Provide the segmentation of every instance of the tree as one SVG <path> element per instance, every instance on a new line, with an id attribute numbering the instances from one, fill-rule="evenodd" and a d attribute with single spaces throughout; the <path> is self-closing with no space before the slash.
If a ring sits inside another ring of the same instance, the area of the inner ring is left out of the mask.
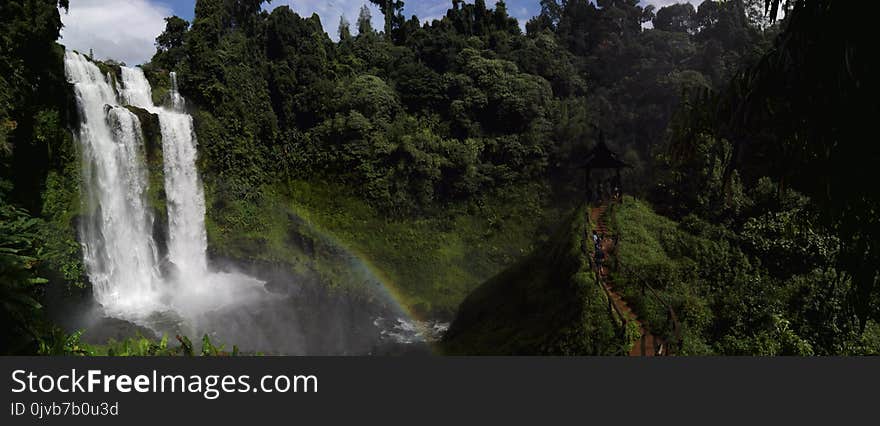
<path id="1" fill-rule="evenodd" d="M 344 15 L 341 15 L 338 27 L 338 36 L 340 41 L 348 40 L 351 36 L 350 29 L 350 25 Z"/>
<path id="2" fill-rule="evenodd" d="M 765 0 L 744 0 L 747 15 L 749 22 L 752 26 L 761 30 L 767 29 L 772 23 L 769 14 L 765 12 Z"/>
<path id="3" fill-rule="evenodd" d="M 177 16 L 165 17 L 166 26 L 165 29 L 156 39 L 157 52 L 154 61 L 167 68 L 171 69 L 175 69 L 182 60 L 186 53 L 184 49 L 185 36 L 189 28 L 189 22 Z"/>
<path id="4" fill-rule="evenodd" d="M 10 200 L 24 206 L 31 212 L 38 212 L 41 201 L 39 194 L 52 159 L 50 148 L 57 140 L 37 137 L 38 129 L 43 127 L 40 118 L 49 115 L 62 116 L 57 112 L 65 105 L 66 99 L 58 94 L 68 93 L 63 63 L 63 53 L 56 42 L 62 25 L 59 10 L 68 8 L 68 0 L 2 0 L 0 4 L 0 87 L 0 150 L 9 149 L 12 155 L 8 159 L 0 157 L 0 177 L 14 176 L 14 187 L 10 195 Z"/>
<path id="5" fill-rule="evenodd" d="M 550 22 L 557 25 L 561 19 L 564 7 L 566 7 L 568 2 L 564 1 L 561 3 L 557 0 L 540 0 L 541 14 L 548 16 Z"/>
<path id="6" fill-rule="evenodd" d="M 257 20 L 256 18 L 261 10 L 263 3 L 271 3 L 271 0 L 236 0 L 234 1 L 226 1 L 224 5 L 228 8 L 228 12 L 231 16 L 232 20 L 231 25 L 234 27 L 240 27 L 250 31 Z"/>
<path id="7" fill-rule="evenodd" d="M 880 95 L 876 81 L 876 61 L 871 60 L 874 47 L 871 20 L 879 10 L 874 1 L 858 9 L 832 0 L 769 0 L 763 3 L 772 20 L 782 4 L 787 6 L 786 27 L 768 51 L 755 63 L 734 75 L 718 94 L 709 95 L 698 113 L 700 125 L 689 124 L 686 137 L 671 137 L 676 152 L 694 151 L 694 142 L 701 138 L 724 140 L 732 146 L 712 194 L 694 192 L 699 197 L 710 197 L 730 206 L 738 181 L 754 181 L 768 175 L 776 184 L 779 195 L 794 189 L 808 197 L 821 233 L 832 235 L 841 241 L 840 250 L 834 260 L 839 282 L 846 282 L 846 309 L 858 322 L 858 330 L 862 334 L 870 321 L 880 318 L 876 303 L 880 293 L 880 220 L 875 212 L 880 211 L 880 198 L 875 191 L 865 191 L 865 185 L 879 180 L 875 145 L 864 142 L 865 135 L 874 132 L 873 118 L 880 114 L 876 100 Z M 724 2 L 703 2 L 697 12 L 699 33 L 697 39 L 714 43 L 720 57 L 727 56 L 731 47 L 750 44 L 750 34 L 757 31 L 749 22 L 741 0 Z"/>
<path id="8" fill-rule="evenodd" d="M 366 35 L 371 33 L 374 31 L 372 25 L 372 16 L 370 10 L 365 3 L 361 8 L 359 14 L 358 20 L 357 22 L 359 35 Z"/>
<path id="9" fill-rule="evenodd" d="M 403 15 L 404 1 L 400 0 L 370 0 L 370 2 L 377 5 L 384 16 L 385 23 L 384 28 L 385 38 L 397 42 L 401 41 L 403 38 L 400 33 L 406 21 Z"/>
<path id="10" fill-rule="evenodd" d="M 189 27 L 189 22 L 177 16 L 165 17 L 166 26 L 164 32 L 157 36 L 156 41 L 157 48 L 160 52 L 182 47 L 185 35 Z"/>
<path id="11" fill-rule="evenodd" d="M 874 304 L 880 294 L 880 221 L 876 213 L 880 208 L 880 197 L 876 191 L 864 191 L 864 185 L 878 181 L 877 152 L 875 145 L 864 143 L 865 135 L 874 132 L 874 118 L 878 113 L 877 98 L 880 94 L 876 81 L 877 69 L 872 57 L 874 49 L 871 18 L 879 12 L 877 2 L 866 3 L 860 8 L 829 0 L 785 0 L 788 24 L 771 51 L 757 64 L 732 82 L 725 101 L 732 105 L 729 115 L 721 119 L 733 123 L 746 137 L 759 130 L 770 129 L 774 140 L 798 155 L 791 159 L 797 162 L 778 180 L 790 183 L 812 198 L 825 220 L 844 242 L 838 267 L 852 277 L 851 303 L 860 321 L 860 329 L 864 332 L 868 321 L 880 319 L 880 312 Z M 764 5 L 773 19 L 783 0 L 767 0 Z M 743 137 L 737 139 L 740 150 L 749 149 Z"/>
<path id="12" fill-rule="evenodd" d="M 653 20 L 654 28 L 665 31 L 682 32 L 694 32 L 694 23 L 695 11 L 693 6 L 688 2 L 683 4 L 675 4 L 661 8 L 656 14 Z"/>
<path id="13" fill-rule="evenodd" d="M 509 32 L 514 32 L 519 33 L 519 25 L 517 20 L 509 15 L 505 1 L 499 0 L 495 6 L 494 12 L 492 13 L 493 19 L 492 25 L 497 30 L 503 30 Z"/>

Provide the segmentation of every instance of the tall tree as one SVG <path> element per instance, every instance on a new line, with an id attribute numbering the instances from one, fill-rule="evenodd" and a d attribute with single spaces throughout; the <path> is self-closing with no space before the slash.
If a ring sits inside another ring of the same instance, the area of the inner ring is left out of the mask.
<path id="1" fill-rule="evenodd" d="M 365 35 L 373 32 L 372 21 L 372 15 L 369 9 L 365 3 L 360 9 L 357 23 L 359 35 Z"/>
<path id="2" fill-rule="evenodd" d="M 347 40 L 351 37 L 350 26 L 348 21 L 343 14 L 342 16 L 341 14 L 337 32 L 340 41 Z"/>
<path id="3" fill-rule="evenodd" d="M 183 58 L 185 54 L 184 45 L 185 37 L 189 27 L 189 22 L 177 16 L 165 17 L 166 26 L 165 29 L 156 39 L 157 52 L 154 61 L 167 68 L 174 69 Z"/>
<path id="4" fill-rule="evenodd" d="M 51 147 L 47 138 L 37 137 L 37 132 L 51 121 L 60 120 L 58 104 L 65 101 L 59 94 L 67 93 L 61 52 L 56 42 L 62 25 L 59 9 L 67 9 L 68 0 L 2 0 L 0 4 L 0 153 L 7 149 L 12 155 L 7 159 L 0 155 L 0 178 L 15 176 L 14 188 L 10 198 L 33 212 L 38 211 L 41 201 L 38 196 L 49 165 Z"/>
<path id="5" fill-rule="evenodd" d="M 664 7 L 657 11 L 653 21 L 654 28 L 665 31 L 682 32 L 692 32 L 694 29 L 694 19 L 696 12 L 693 6 L 689 3 L 675 4 Z"/>
<path id="6" fill-rule="evenodd" d="M 865 136 L 875 132 L 874 120 L 880 112 L 877 101 L 879 96 L 872 20 L 880 10 L 878 2 L 868 2 L 856 8 L 846 3 L 829 0 L 766 0 L 765 6 L 772 19 L 776 17 L 781 6 L 785 6 L 787 27 L 777 40 L 775 47 L 754 67 L 733 83 L 730 96 L 734 99 L 730 122 L 745 130 L 771 129 L 775 142 L 787 146 L 797 163 L 779 179 L 788 181 L 815 199 L 825 217 L 843 240 L 840 268 L 852 275 L 854 286 L 851 298 L 863 330 L 870 319 L 880 320 L 880 310 L 875 308 L 880 295 L 880 215 L 880 196 L 877 191 L 865 191 L 864 186 L 880 180 L 876 165 L 880 155 L 876 144 L 865 143 Z M 744 148 L 746 138 L 737 138 L 738 146 Z"/>
<path id="7" fill-rule="evenodd" d="M 540 0 L 540 13 L 536 16 L 530 19 L 527 25 L 527 30 L 530 34 L 540 32 L 546 29 L 548 29 L 555 32 L 562 17 L 564 5 L 557 0 Z"/>
<path id="8" fill-rule="evenodd" d="M 399 41 L 403 38 L 400 32 L 406 21 L 403 15 L 404 0 L 370 0 L 370 2 L 377 5 L 384 16 L 385 23 L 384 28 L 385 37 L 390 40 Z"/>
<path id="9" fill-rule="evenodd" d="M 166 26 L 164 32 L 157 36 L 156 41 L 157 50 L 161 52 L 180 47 L 183 45 L 184 37 L 189 27 L 189 23 L 185 20 L 177 16 L 165 17 Z"/>

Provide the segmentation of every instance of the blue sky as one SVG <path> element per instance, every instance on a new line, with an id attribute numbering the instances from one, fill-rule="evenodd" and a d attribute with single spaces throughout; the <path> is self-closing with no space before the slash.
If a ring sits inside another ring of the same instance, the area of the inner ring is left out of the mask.
<path id="1" fill-rule="evenodd" d="M 86 52 L 93 48 L 96 57 L 103 59 L 112 58 L 133 65 L 147 61 L 153 55 L 155 38 L 164 28 L 164 16 L 177 15 L 188 20 L 192 20 L 195 0 L 95 0 L 71 0 L 68 14 L 61 12 L 65 27 L 62 31 L 62 43 L 71 48 Z M 320 16 L 325 29 L 332 38 L 336 39 L 336 30 L 340 15 L 344 15 L 352 24 L 356 21 L 359 8 L 368 0 L 274 0 L 265 8 L 270 9 L 287 4 L 300 15 L 309 16 L 316 11 Z M 451 5 L 451 0 L 405 0 L 405 12 L 408 17 L 414 14 L 424 21 L 442 17 Z M 509 13 L 518 19 L 523 27 L 527 20 L 539 12 L 539 0 L 506 0 Z M 680 1 L 672 0 L 643 0 L 642 4 L 653 4 L 659 7 Z M 382 16 L 372 4 L 374 27 L 382 28 Z M 703 0 L 680 0 L 698 4 Z M 487 4 L 494 5 L 494 0 L 487 0 Z"/>
<path id="2" fill-rule="evenodd" d="M 358 8 L 366 1 L 360 0 L 351 1 L 347 0 L 329 0 L 325 1 L 305 0 L 274 0 L 266 7 L 271 8 L 281 5 L 292 5 L 297 12 L 315 11 L 320 7 L 326 10 L 337 9 L 337 16 L 342 11 L 351 10 L 353 5 Z M 407 18 L 413 14 L 421 18 L 438 17 L 444 15 L 446 10 L 451 6 L 451 0 L 410 0 L 405 2 L 405 10 Z M 511 14 L 518 18 L 526 20 L 539 12 L 538 0 L 507 0 L 506 2 Z M 164 0 L 154 2 L 163 4 L 173 11 L 176 15 L 188 20 L 192 20 L 195 0 Z M 354 21 L 357 16 L 346 16 L 350 21 Z M 493 4 L 493 0 L 488 0 L 487 4 Z M 334 24 L 337 19 L 333 19 Z"/>

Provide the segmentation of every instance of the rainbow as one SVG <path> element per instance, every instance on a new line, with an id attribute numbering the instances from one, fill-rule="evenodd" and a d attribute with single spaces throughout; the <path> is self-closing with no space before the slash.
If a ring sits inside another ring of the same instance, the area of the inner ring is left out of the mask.
<path id="1" fill-rule="evenodd" d="M 302 218 L 310 230 L 327 244 L 341 249 L 347 254 L 350 261 L 348 265 L 350 269 L 363 275 L 368 281 L 378 283 L 379 295 L 390 304 L 397 315 L 408 321 L 427 322 L 426 318 L 414 311 L 406 302 L 406 297 L 388 274 L 377 266 L 365 255 L 348 243 L 341 240 L 332 233 L 318 225 L 311 219 L 308 212 L 295 208 L 297 215 Z M 432 351 L 436 351 L 435 345 L 430 342 L 426 342 Z"/>

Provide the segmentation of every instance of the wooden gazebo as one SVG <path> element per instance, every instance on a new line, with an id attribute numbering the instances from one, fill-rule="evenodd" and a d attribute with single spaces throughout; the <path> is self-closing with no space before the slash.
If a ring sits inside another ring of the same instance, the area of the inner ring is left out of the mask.
<path id="1" fill-rule="evenodd" d="M 596 145 L 587 155 L 581 167 L 585 169 L 585 186 L 588 196 L 588 201 L 592 201 L 596 198 L 591 186 L 591 175 L 593 170 L 615 170 L 614 186 L 622 191 L 621 173 L 621 169 L 633 167 L 620 159 L 617 153 L 610 150 L 607 145 L 604 138 L 604 134 L 600 132 L 598 141 Z M 595 193 L 602 193 L 601 189 L 597 189 Z"/>

